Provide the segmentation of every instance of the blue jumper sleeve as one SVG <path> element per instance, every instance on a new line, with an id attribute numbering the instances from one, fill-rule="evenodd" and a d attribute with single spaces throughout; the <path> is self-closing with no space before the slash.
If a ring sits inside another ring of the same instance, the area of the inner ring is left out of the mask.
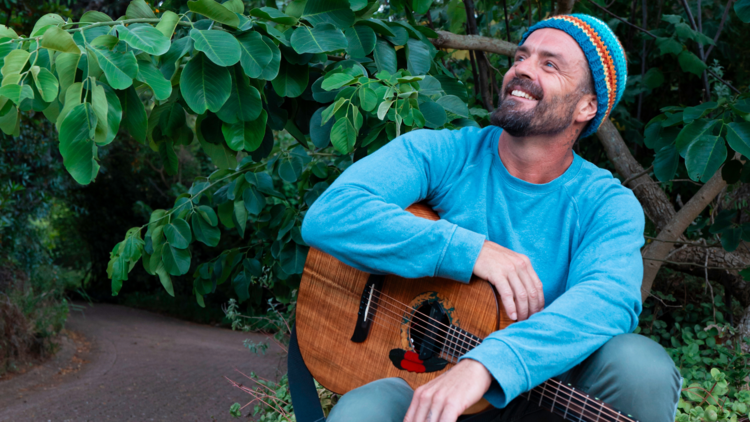
<path id="1" fill-rule="evenodd" d="M 495 407 L 504 408 L 512 399 L 551 378 L 565 372 L 581 362 L 614 336 L 632 331 L 636 328 L 641 310 L 640 289 L 643 271 L 640 249 L 644 242 L 642 235 L 645 223 L 642 208 L 631 192 L 615 184 L 600 192 L 598 204 L 591 213 L 579 217 L 579 225 L 584 230 L 578 247 L 571 260 L 565 292 L 543 310 L 524 321 L 514 323 L 505 329 L 492 334 L 481 344 L 463 356 L 481 362 L 496 380 L 484 397 Z"/>
<path id="2" fill-rule="evenodd" d="M 455 160 L 465 160 L 466 140 L 476 138 L 470 134 L 478 128 L 465 128 L 458 131 L 416 130 L 400 136 L 374 153 L 353 164 L 318 198 L 307 212 L 302 225 L 302 238 L 311 246 L 330 254 L 348 265 L 370 273 L 389 273 L 408 278 L 435 276 L 468 282 L 485 239 L 484 235 L 460 227 L 445 220 L 431 221 L 414 216 L 403 208 L 435 195 L 462 165 L 456 165 Z"/>

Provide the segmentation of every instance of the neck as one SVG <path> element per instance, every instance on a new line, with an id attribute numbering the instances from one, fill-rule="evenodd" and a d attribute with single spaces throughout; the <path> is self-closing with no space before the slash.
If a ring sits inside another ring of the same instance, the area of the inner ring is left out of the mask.
<path id="1" fill-rule="evenodd" d="M 572 125 L 559 134 L 551 136 L 514 137 L 505 131 L 500 135 L 498 150 L 501 160 L 511 175 L 527 182 L 535 184 L 542 184 L 550 182 L 564 173 L 573 161 L 572 147 L 581 129 L 576 125 Z"/>

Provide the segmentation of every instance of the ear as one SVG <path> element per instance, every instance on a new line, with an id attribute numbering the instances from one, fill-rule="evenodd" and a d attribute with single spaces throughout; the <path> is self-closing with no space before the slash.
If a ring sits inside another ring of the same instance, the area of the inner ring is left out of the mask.
<path id="1" fill-rule="evenodd" d="M 584 123 L 589 121 L 593 119 L 596 114 L 597 110 L 597 100 L 596 95 L 592 94 L 586 94 L 581 97 L 576 108 L 577 112 L 575 119 L 575 122 L 579 122 Z"/>

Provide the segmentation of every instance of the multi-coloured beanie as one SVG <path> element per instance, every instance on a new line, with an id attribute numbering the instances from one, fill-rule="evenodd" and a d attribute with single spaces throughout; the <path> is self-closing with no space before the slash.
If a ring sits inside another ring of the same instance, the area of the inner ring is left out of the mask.
<path id="1" fill-rule="evenodd" d="M 544 28 L 553 28 L 563 31 L 569 35 L 578 43 L 585 55 L 592 73 L 598 104 L 596 115 L 582 133 L 581 138 L 588 136 L 596 132 L 601 124 L 615 107 L 621 98 L 627 82 L 627 63 L 624 49 L 615 35 L 606 23 L 592 16 L 581 14 L 558 15 L 542 21 L 530 27 L 523 36 L 519 45 L 523 44 L 527 38 L 533 31 Z"/>

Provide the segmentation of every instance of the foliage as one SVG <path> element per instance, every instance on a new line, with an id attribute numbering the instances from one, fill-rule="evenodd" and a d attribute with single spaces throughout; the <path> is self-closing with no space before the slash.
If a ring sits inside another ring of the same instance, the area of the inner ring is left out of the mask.
<path id="1" fill-rule="evenodd" d="M 680 282 L 679 290 L 685 289 L 685 299 L 688 303 L 676 299 L 673 293 L 667 294 L 657 292 L 655 298 L 647 301 L 636 332 L 647 335 L 664 346 L 684 377 L 682 392 L 676 417 L 677 422 L 720 421 L 735 421 L 749 417 L 750 391 L 747 386 L 747 379 L 750 374 L 748 346 L 750 346 L 750 337 L 743 338 L 724 318 L 731 311 L 721 299 L 720 292 L 713 298 L 706 292 L 702 292 L 707 286 L 697 279 L 689 278 Z M 667 290 L 676 284 L 668 283 Z M 674 282 L 676 276 L 667 279 Z"/>

